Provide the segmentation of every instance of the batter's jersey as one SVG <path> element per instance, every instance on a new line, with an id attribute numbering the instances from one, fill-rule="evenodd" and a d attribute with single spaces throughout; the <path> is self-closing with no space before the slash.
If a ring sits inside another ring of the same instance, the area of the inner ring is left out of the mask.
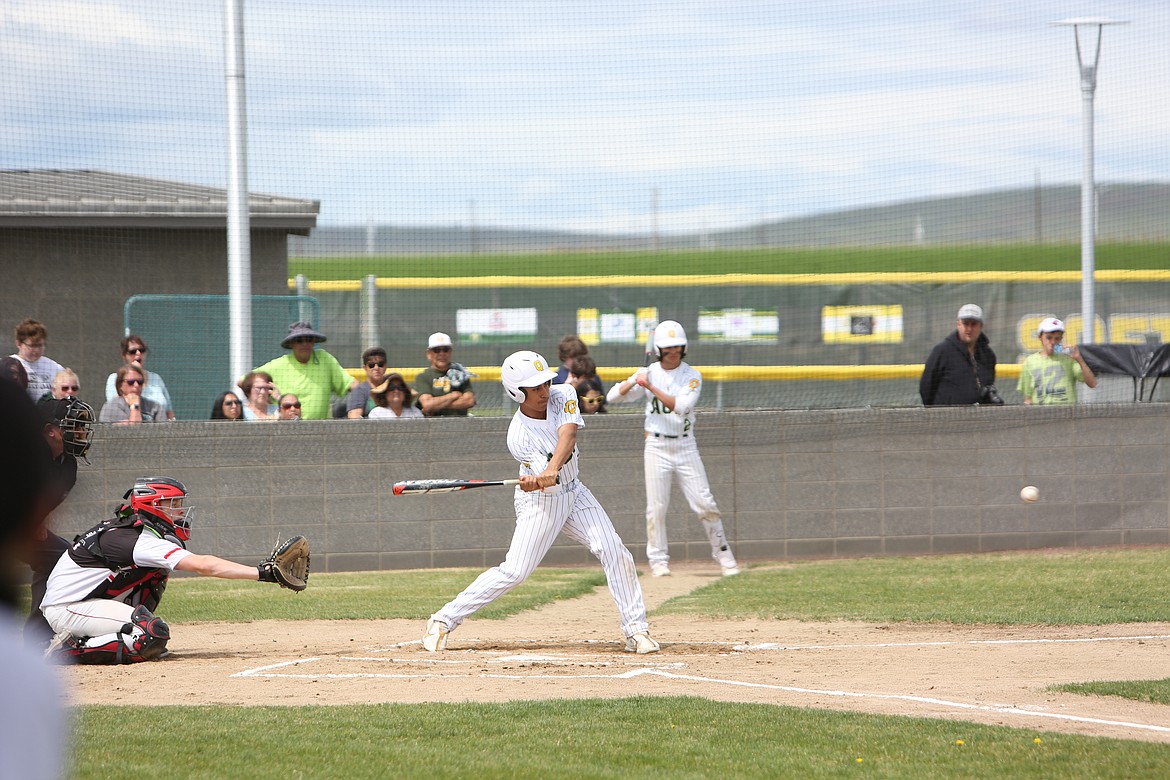
<path id="1" fill-rule="evenodd" d="M 694 410 L 701 392 L 702 378 L 698 371 L 684 361 L 676 368 L 668 371 L 662 368 L 661 363 L 656 362 L 647 367 L 650 383 L 676 399 L 675 407 L 671 412 L 648 390 L 636 384 L 627 395 L 632 398 L 646 396 L 644 428 L 648 433 L 674 437 L 692 433 L 695 421 Z"/>
<path id="2" fill-rule="evenodd" d="M 570 384 L 550 385 L 547 413 L 545 419 L 534 419 L 517 410 L 510 424 L 507 439 L 509 451 L 520 464 L 519 475 L 539 475 L 545 470 L 559 440 L 558 431 L 565 424 L 575 424 L 579 429 L 585 426 L 579 409 L 576 392 Z M 579 453 L 576 447 L 569 459 L 562 467 L 559 475 L 561 484 L 567 484 L 577 479 L 579 474 Z"/>
<path id="3" fill-rule="evenodd" d="M 49 606 L 74 603 L 85 599 L 106 580 L 112 580 L 116 573 L 107 567 L 92 568 L 79 566 L 67 551 L 61 556 L 49 577 L 42 606 Z M 160 538 L 148 530 L 143 530 L 134 542 L 131 550 L 126 550 L 137 567 L 174 570 L 179 561 L 193 553 L 171 541 Z M 118 550 L 108 550 L 107 554 L 114 560 L 124 559 Z M 110 532 L 105 538 L 115 536 Z"/>

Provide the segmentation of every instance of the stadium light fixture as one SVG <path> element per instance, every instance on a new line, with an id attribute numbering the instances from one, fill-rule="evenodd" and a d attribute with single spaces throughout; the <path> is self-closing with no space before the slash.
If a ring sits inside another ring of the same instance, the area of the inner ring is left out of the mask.
<path id="1" fill-rule="evenodd" d="M 1057 26 L 1069 26 L 1073 27 L 1081 83 L 1083 114 L 1083 159 L 1081 205 L 1082 293 L 1082 332 L 1077 343 L 1092 344 L 1095 336 L 1095 293 L 1094 286 L 1095 264 L 1096 210 L 1094 162 L 1094 104 L 1102 31 L 1105 26 L 1120 25 L 1128 22 L 1106 18 L 1084 17 L 1051 22 Z M 1080 31 L 1082 27 L 1086 28 L 1086 51 L 1082 50 Z M 1091 44 L 1093 50 L 1090 57 L 1087 50 Z M 1093 27 L 1097 38 L 1092 42 Z"/>

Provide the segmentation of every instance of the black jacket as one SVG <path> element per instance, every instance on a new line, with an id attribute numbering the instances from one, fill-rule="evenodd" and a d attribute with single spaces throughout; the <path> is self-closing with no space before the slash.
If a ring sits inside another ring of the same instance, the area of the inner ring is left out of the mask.
<path id="1" fill-rule="evenodd" d="M 969 405 L 979 403 L 985 387 L 994 385 L 997 359 L 989 344 L 986 334 L 981 333 L 977 340 L 973 359 L 965 344 L 959 339 L 957 331 L 953 331 L 949 336 L 933 348 L 926 362 L 920 382 L 920 394 L 925 406 L 944 405 Z"/>

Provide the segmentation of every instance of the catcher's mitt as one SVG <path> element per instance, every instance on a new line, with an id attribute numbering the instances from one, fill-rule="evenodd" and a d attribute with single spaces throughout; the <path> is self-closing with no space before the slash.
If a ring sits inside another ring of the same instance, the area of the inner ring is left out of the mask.
<path id="1" fill-rule="evenodd" d="M 452 363 L 446 373 L 447 377 L 450 381 L 453 389 L 457 389 L 467 384 L 472 377 L 477 376 L 467 370 L 465 367 L 458 363 Z"/>
<path id="2" fill-rule="evenodd" d="M 274 582 L 298 592 L 306 588 L 309 575 L 310 555 L 309 541 L 303 535 L 297 535 L 275 546 L 272 552 L 258 567 L 260 582 Z"/>

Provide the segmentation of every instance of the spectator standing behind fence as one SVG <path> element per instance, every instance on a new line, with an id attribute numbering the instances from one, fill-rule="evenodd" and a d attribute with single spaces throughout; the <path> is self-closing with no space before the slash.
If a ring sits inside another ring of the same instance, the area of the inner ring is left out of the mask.
<path id="1" fill-rule="evenodd" d="M 565 335 L 558 344 L 558 358 L 561 364 L 553 381 L 554 384 L 571 383 L 570 376 L 573 360 L 588 355 L 588 347 L 578 335 Z"/>
<path id="2" fill-rule="evenodd" d="M 211 409 L 210 420 L 243 421 L 243 403 L 233 391 L 227 391 L 218 395 Z"/>
<path id="3" fill-rule="evenodd" d="M 273 400 L 273 383 L 272 378 L 268 373 L 261 371 L 254 371 L 248 373 L 239 384 L 246 398 L 242 411 L 244 419 L 248 421 L 266 421 L 273 420 L 278 417 L 279 407 Z"/>
<path id="4" fill-rule="evenodd" d="M 574 358 L 571 362 L 568 377 L 568 383 L 574 386 L 578 396 L 582 413 L 586 414 L 601 413 L 607 413 L 605 392 L 604 387 L 596 372 L 596 363 L 591 357 L 585 355 Z"/>
<path id="5" fill-rule="evenodd" d="M 1075 345 L 1064 346 L 1065 324 L 1055 317 L 1048 317 L 1039 324 L 1037 332 L 1041 347 L 1040 351 L 1026 358 L 1022 365 L 1017 387 L 1024 399 L 1024 404 L 1049 405 L 1068 405 L 1077 403 L 1076 382 L 1082 382 L 1089 388 L 1096 388 L 1097 378 Z"/>
<path id="6" fill-rule="evenodd" d="M 281 396 L 278 406 L 278 420 L 300 420 L 302 417 L 302 403 L 296 395 L 291 393 L 287 393 Z"/>
<path id="7" fill-rule="evenodd" d="M 44 355 L 47 339 L 47 331 L 43 324 L 35 320 L 26 319 L 16 326 L 15 333 L 16 352 L 11 356 L 19 361 L 25 370 L 28 380 L 27 390 L 30 400 L 37 401 L 49 392 L 52 380 L 64 367 L 60 364 Z"/>
<path id="8" fill-rule="evenodd" d="M 404 379 L 399 373 L 391 373 L 385 377 L 383 383 L 371 390 L 371 397 L 376 405 L 368 415 L 368 419 L 398 419 L 423 418 L 422 412 L 410 404 L 411 398 L 411 391 Z"/>
<path id="9" fill-rule="evenodd" d="M 165 413 L 159 405 L 144 396 L 145 371 L 136 364 L 125 364 L 116 373 L 117 397 L 104 403 L 99 415 L 99 422 L 105 422 L 125 424 L 136 424 L 146 422 L 160 422 L 166 420 Z"/>
<path id="10" fill-rule="evenodd" d="M 925 406 L 991 404 L 1003 403 L 995 389 L 997 359 L 989 344 L 989 339 L 983 331 L 983 311 L 977 304 L 965 304 L 959 309 L 955 331 L 934 347 L 926 361 L 920 381 L 920 395 Z"/>
<path id="11" fill-rule="evenodd" d="M 469 373 L 461 364 L 451 362 L 453 344 L 447 333 L 437 332 L 429 336 L 426 356 L 431 366 L 415 376 L 414 389 L 417 396 L 416 404 L 426 417 L 449 416 L 466 416 L 475 405 L 475 397 Z"/>
<path id="12" fill-rule="evenodd" d="M 48 400 L 58 400 L 68 397 L 79 395 L 81 389 L 78 375 L 70 368 L 64 368 L 53 378 L 50 388 L 50 392 L 41 398 L 37 403 Z"/>
<path id="13" fill-rule="evenodd" d="M 301 321 L 290 325 L 288 335 L 281 343 L 281 347 L 292 351 L 254 369 L 257 373 L 262 371 L 272 376 L 275 387 L 283 394 L 295 394 L 302 405 L 302 419 L 331 419 L 331 395 L 343 397 L 358 384 L 342 367 L 335 357 L 324 350 L 316 349 L 317 344 L 326 342 L 326 337 L 314 329 L 309 321 Z"/>
<path id="14" fill-rule="evenodd" d="M 357 419 L 368 416 L 375 405 L 371 397 L 371 390 L 384 382 L 386 378 L 387 365 L 388 359 L 385 350 L 380 347 L 371 347 L 362 354 L 362 363 L 366 376 L 366 381 L 358 384 L 349 393 L 346 400 L 346 418 Z"/>
<path id="15" fill-rule="evenodd" d="M 122 358 L 125 364 L 137 364 L 145 373 L 146 382 L 143 396 L 161 408 L 166 420 L 174 420 L 173 404 L 164 380 L 159 374 L 145 369 L 145 362 L 149 349 L 144 340 L 139 336 L 132 334 L 122 339 L 120 346 Z M 113 400 L 117 395 L 116 372 L 110 374 L 107 380 L 105 391 L 106 400 Z"/>

